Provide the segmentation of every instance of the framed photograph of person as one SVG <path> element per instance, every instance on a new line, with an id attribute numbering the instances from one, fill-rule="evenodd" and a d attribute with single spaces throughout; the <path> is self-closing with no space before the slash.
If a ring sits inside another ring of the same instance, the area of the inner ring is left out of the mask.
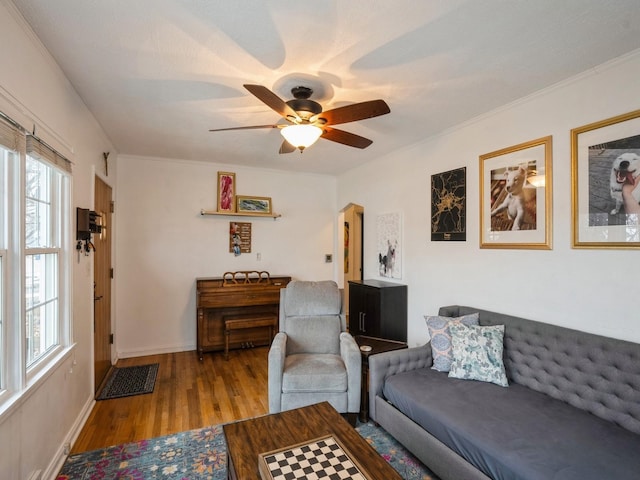
<path id="1" fill-rule="evenodd" d="M 552 137 L 548 136 L 479 156 L 480 158 L 480 248 L 527 249 L 552 249 Z"/>
<path id="2" fill-rule="evenodd" d="M 640 109 L 632 112 L 593 123 L 571 130 L 572 182 L 572 238 L 573 248 L 602 248 L 615 249 L 640 248 Z"/>
<path id="3" fill-rule="evenodd" d="M 217 211 L 221 213 L 234 213 L 236 210 L 236 177 L 235 173 L 229 172 L 220 172 L 219 170 L 217 178 L 218 182 L 217 189 Z"/>

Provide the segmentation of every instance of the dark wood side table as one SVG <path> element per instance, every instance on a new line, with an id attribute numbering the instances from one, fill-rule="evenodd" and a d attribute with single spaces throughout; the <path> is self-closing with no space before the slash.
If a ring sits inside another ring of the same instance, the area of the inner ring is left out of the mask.
<path id="1" fill-rule="evenodd" d="M 362 366 L 361 402 L 359 418 L 361 422 L 368 422 L 369 396 L 369 373 L 368 360 L 369 356 L 389 351 L 403 349 L 408 347 L 407 343 L 403 342 L 366 336 L 358 335 L 353 337 L 361 348 Z M 361 347 L 366 346 L 372 347 L 370 351 L 363 351 Z"/>

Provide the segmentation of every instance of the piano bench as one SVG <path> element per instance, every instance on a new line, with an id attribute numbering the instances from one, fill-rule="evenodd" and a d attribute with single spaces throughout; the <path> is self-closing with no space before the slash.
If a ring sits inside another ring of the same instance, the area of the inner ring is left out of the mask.
<path id="1" fill-rule="evenodd" d="M 245 316 L 231 317 L 226 317 L 224 321 L 225 329 L 225 360 L 228 360 L 230 336 L 233 331 L 254 328 L 265 327 L 269 327 L 269 334 L 271 339 L 273 338 L 278 319 L 276 315 L 264 316 L 260 316 L 252 317 L 244 315 Z"/>

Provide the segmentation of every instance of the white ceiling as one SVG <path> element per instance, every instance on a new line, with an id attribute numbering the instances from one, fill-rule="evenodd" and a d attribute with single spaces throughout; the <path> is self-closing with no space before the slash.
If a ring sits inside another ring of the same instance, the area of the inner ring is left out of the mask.
<path id="1" fill-rule="evenodd" d="M 640 47 L 640 0 L 396 0 L 390 1 L 340 0 L 13 0 L 70 80 L 121 154 L 174 158 L 331 174 L 336 174 L 413 143 Z M 299 84 L 313 87 L 324 109 L 380 98 L 389 103 L 391 114 L 339 126 L 343 129 L 371 139 L 374 143 L 363 151 L 322 139 L 303 153 L 277 154 L 282 138 L 275 129 L 209 133 L 208 129 L 277 123 L 280 117 L 241 86 L 246 83 L 263 84 L 285 100 L 291 99 L 290 88 Z"/>

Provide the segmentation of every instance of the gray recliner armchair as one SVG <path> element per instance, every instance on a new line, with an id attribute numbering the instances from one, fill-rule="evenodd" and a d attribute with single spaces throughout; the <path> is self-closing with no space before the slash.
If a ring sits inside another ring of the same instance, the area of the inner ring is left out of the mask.
<path id="1" fill-rule="evenodd" d="M 342 307 L 342 295 L 335 282 L 331 281 L 312 282 L 308 281 L 293 281 L 281 290 L 280 298 L 279 331 L 272 342 L 268 359 L 268 379 L 269 413 L 276 413 L 320 402 L 327 401 L 340 413 L 358 413 L 360 408 L 361 366 L 361 356 L 358 345 L 350 334 L 346 332 L 346 320 Z"/>

